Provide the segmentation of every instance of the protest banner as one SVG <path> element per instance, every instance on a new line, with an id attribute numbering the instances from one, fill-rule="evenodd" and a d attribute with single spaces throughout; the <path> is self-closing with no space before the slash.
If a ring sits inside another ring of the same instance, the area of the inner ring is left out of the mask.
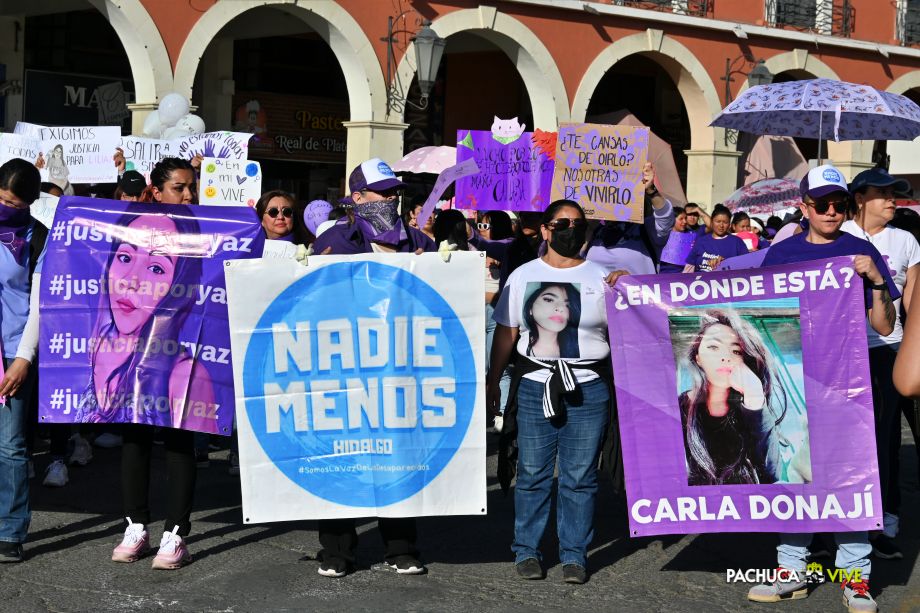
<path id="1" fill-rule="evenodd" d="M 484 370 L 484 312 L 479 297 L 484 290 L 483 253 L 456 252 L 446 262 L 436 254 L 397 254 L 311 257 L 307 267 L 291 260 L 229 262 L 226 270 L 236 391 L 244 523 L 369 516 L 392 517 L 486 513 Z"/>
<path id="2" fill-rule="evenodd" d="M 611 125 L 572 123 L 562 123 L 556 143 L 555 168 L 552 184 L 551 201 L 566 199 L 580 203 L 588 218 L 641 223 L 644 219 L 644 194 L 641 184 L 643 167 L 647 159 L 649 140 L 649 128 L 621 125 Z"/>
<path id="3" fill-rule="evenodd" d="M 880 529 L 882 525 L 866 332 L 863 280 L 855 274 L 850 257 L 775 267 L 694 275 L 623 276 L 607 296 L 608 318 L 625 475 L 631 536 L 717 532 L 833 532 Z"/>
<path id="4" fill-rule="evenodd" d="M 203 205 L 231 205 L 255 207 L 261 195 L 262 176 L 260 164 L 254 161 L 230 159 L 209 158 L 205 157 L 201 162 L 200 193 L 199 203 Z"/>
<path id="5" fill-rule="evenodd" d="M 440 198 L 451 183 L 476 174 L 478 171 L 477 163 L 472 159 L 468 159 L 444 170 L 439 174 L 434 187 L 430 193 L 417 217 L 417 223 L 419 228 L 424 228 Z"/>
<path id="6" fill-rule="evenodd" d="M 263 232 L 254 211 L 244 207 L 207 207 L 137 203 L 70 197 L 61 197 L 48 239 L 40 291 L 40 386 L 39 413 L 41 421 L 59 423 L 137 423 L 230 435 L 234 398 L 223 262 L 238 258 L 261 258 L 264 242 Z"/>
<path id="7" fill-rule="evenodd" d="M 128 135 L 121 138 L 119 146 L 122 150 L 125 158 L 125 170 L 134 170 L 140 173 L 149 181 L 150 174 L 156 164 L 165 157 L 177 156 L 178 152 L 177 142 L 173 141 Z"/>
<path id="8" fill-rule="evenodd" d="M 41 170 L 42 181 L 65 182 L 75 184 L 98 183 L 113 183 L 118 181 L 118 173 L 113 161 L 113 157 L 121 136 L 119 127 L 111 126 L 87 126 L 85 127 L 41 127 L 39 134 L 40 146 L 44 159 L 44 164 Z"/>
<path id="9" fill-rule="evenodd" d="M 457 164 L 469 159 L 475 160 L 479 170 L 477 174 L 461 178 L 457 181 L 455 199 L 457 208 L 482 210 L 543 211 L 549 203 L 548 199 L 552 183 L 554 163 L 532 140 L 533 132 L 523 132 L 517 140 L 506 143 L 496 140 L 491 131 L 460 130 L 457 134 Z"/>

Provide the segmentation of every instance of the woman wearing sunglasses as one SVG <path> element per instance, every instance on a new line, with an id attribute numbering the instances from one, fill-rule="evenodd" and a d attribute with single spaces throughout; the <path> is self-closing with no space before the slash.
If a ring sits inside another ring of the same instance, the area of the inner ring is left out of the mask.
<path id="1" fill-rule="evenodd" d="M 261 196 L 256 205 L 256 211 L 259 217 L 267 239 L 272 240 L 279 240 L 298 243 L 295 239 L 295 214 L 296 202 L 293 194 L 280 190 L 271 190 Z"/>
<path id="2" fill-rule="evenodd" d="M 607 275 L 603 267 L 580 256 L 587 237 L 587 222 L 583 211 L 575 201 L 558 200 L 545 209 L 540 230 L 548 246 L 544 255 L 517 268 L 509 277 L 493 314 L 496 325 L 487 384 L 487 406 L 494 415 L 500 410 L 500 378 L 513 353 L 516 363 L 501 436 L 498 477 L 507 490 L 516 467 L 514 551 L 517 573 L 526 580 L 544 578 L 539 547 L 549 516 L 554 467 L 559 466 L 557 529 L 564 582 L 580 584 L 587 580 L 587 548 L 593 537 L 593 519 L 597 485 L 597 464 L 611 412 L 611 375 L 604 294 L 605 281 L 612 284 L 623 271 Z"/>

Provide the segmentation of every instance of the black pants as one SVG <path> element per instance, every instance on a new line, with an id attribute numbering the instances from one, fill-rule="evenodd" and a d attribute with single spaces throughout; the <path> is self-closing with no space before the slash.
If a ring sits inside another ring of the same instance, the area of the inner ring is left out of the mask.
<path id="1" fill-rule="evenodd" d="M 349 519 L 318 520 L 319 541 L 323 549 L 320 553 L 320 559 L 326 562 L 344 561 L 352 566 L 355 562 L 355 552 L 358 541 L 356 529 L 356 519 Z M 385 558 L 386 562 L 392 562 L 398 557 L 404 555 L 418 557 L 418 552 L 415 547 L 416 537 L 416 518 L 411 518 L 378 518 L 378 526 L 386 549 Z"/>
<path id="2" fill-rule="evenodd" d="M 162 434 L 165 450 L 167 474 L 167 497 L 165 531 L 171 531 L 178 524 L 180 535 L 185 536 L 190 533 L 190 515 L 192 510 L 197 471 L 194 453 L 194 432 L 164 428 Z M 123 427 L 122 466 L 122 499 L 125 516 L 137 523 L 150 524 L 149 496 L 151 451 L 153 444 L 154 427 L 130 424 Z"/>
<path id="3" fill-rule="evenodd" d="M 893 383 L 892 374 L 897 351 L 887 346 L 870 348 L 869 355 L 870 372 L 872 383 L 872 388 L 882 505 L 885 512 L 897 515 L 900 504 L 899 471 L 899 458 L 901 433 L 900 422 L 903 403 L 909 402 L 899 394 Z"/>

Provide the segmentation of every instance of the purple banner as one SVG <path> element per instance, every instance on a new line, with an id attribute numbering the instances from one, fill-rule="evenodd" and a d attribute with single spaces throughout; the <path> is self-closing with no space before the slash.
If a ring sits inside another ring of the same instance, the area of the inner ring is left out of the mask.
<path id="1" fill-rule="evenodd" d="M 456 182 L 455 206 L 460 209 L 529 211 L 542 212 L 548 205 L 555 163 L 532 142 L 532 133 L 524 132 L 517 140 L 504 144 L 494 139 L 490 131 L 459 130 L 457 136 L 457 164 L 469 159 L 474 159 L 480 170 L 477 174 L 461 178 Z"/>
<path id="2" fill-rule="evenodd" d="M 136 203 L 62 196 L 49 234 L 41 281 L 39 416 L 41 421 L 59 423 L 137 423 L 230 435 L 235 405 L 223 267 L 227 260 L 262 256 L 264 236 L 254 210 L 247 207 L 208 207 Z"/>
<path id="3" fill-rule="evenodd" d="M 629 508 L 630 536 L 718 532 L 830 532 L 881 529 L 881 513 L 862 281 L 854 272 L 850 257 L 785 266 L 697 275 L 627 276 L 607 293 L 608 320 Z"/>

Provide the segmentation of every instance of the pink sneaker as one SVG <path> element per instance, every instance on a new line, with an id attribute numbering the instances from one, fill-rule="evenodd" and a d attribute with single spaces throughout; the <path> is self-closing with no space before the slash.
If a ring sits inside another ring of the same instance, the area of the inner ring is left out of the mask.
<path id="1" fill-rule="evenodd" d="M 153 561 L 152 565 L 152 569 L 169 570 L 178 569 L 192 561 L 192 557 L 189 552 L 182 537 L 177 534 L 179 527 L 177 524 L 172 532 L 164 532 L 157 554 Z"/>
<path id="2" fill-rule="evenodd" d="M 125 532 L 122 542 L 114 549 L 112 556 L 112 560 L 116 562 L 131 563 L 136 561 L 148 552 L 150 548 L 149 537 L 148 533 L 145 529 L 143 524 L 133 523 L 130 518 L 127 518 L 129 524 Z"/>

